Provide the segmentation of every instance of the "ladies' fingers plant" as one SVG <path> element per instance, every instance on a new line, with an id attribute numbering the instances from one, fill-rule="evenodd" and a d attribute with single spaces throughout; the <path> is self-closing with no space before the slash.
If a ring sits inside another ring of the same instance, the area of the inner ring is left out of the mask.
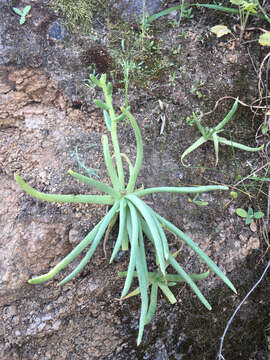
<path id="1" fill-rule="evenodd" d="M 193 118 L 202 136 L 189 147 L 187 148 L 181 156 L 181 161 L 183 164 L 183 159 L 189 154 L 203 144 L 208 141 L 213 141 L 216 159 L 216 165 L 218 164 L 219 144 L 228 145 L 246 151 L 252 152 L 259 151 L 263 149 L 264 145 L 260 146 L 261 147 L 254 148 L 234 142 L 218 135 L 222 131 L 224 127 L 232 117 L 236 111 L 238 104 L 238 98 L 237 98 L 232 108 L 221 122 L 213 128 L 203 127 L 200 122 L 195 113 L 193 111 Z"/>
<path id="2" fill-rule="evenodd" d="M 42 193 L 34 189 L 23 180 L 19 175 L 15 174 L 15 179 L 21 188 L 31 195 L 39 199 L 52 202 L 83 203 L 111 205 L 110 209 L 104 217 L 74 249 L 48 273 L 28 280 L 30 284 L 38 284 L 51 279 L 87 248 L 89 248 L 77 267 L 58 284 L 63 285 L 79 274 L 92 257 L 102 238 L 106 240 L 111 229 L 118 218 L 118 234 L 111 257 L 110 262 L 114 260 L 120 249 L 127 251 L 130 247 L 129 263 L 124 286 L 121 297 L 125 298 L 129 291 L 134 277 L 138 277 L 139 289 L 141 300 L 141 310 L 137 345 L 141 342 L 145 325 L 149 320 L 154 312 L 158 287 L 164 292 L 171 302 L 174 298 L 168 287 L 182 280 L 187 283 L 206 307 L 211 310 L 210 305 L 196 285 L 195 281 L 205 277 L 205 274 L 197 275 L 188 275 L 170 252 L 165 232 L 166 228 L 185 242 L 208 266 L 212 270 L 236 293 L 234 286 L 221 270 L 214 263 L 189 237 L 170 222 L 159 215 L 140 198 L 156 192 L 187 193 L 197 194 L 201 192 L 216 190 L 227 190 L 227 186 L 171 187 L 157 187 L 145 189 L 135 189 L 136 181 L 140 171 L 143 157 L 143 144 L 140 130 L 129 108 L 121 108 L 122 113 L 117 117 L 112 104 L 112 83 L 106 83 L 106 76 L 104 73 L 99 79 L 93 75 L 89 75 L 94 84 L 103 89 L 104 101 L 94 100 L 95 104 L 103 110 L 106 123 L 111 136 L 113 148 L 113 157 L 110 152 L 108 136 L 104 135 L 102 140 L 105 163 L 112 186 L 69 170 L 70 175 L 103 193 L 103 195 L 66 195 Z M 120 152 L 117 133 L 118 122 L 126 118 L 128 119 L 134 131 L 137 145 L 137 154 L 134 166 L 126 155 Z M 154 248 L 158 270 L 157 277 L 148 271 L 145 250 L 145 239 L 148 239 Z M 123 159 L 129 164 L 129 179 L 125 178 L 123 163 Z M 175 270 L 178 275 L 168 275 L 166 269 L 169 265 Z M 148 288 L 151 283 L 154 287 L 149 301 Z"/>

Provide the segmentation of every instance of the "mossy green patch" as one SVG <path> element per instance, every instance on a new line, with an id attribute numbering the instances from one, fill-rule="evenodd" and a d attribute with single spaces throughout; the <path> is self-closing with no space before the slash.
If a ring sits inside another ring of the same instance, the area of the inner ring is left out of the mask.
<path id="1" fill-rule="evenodd" d="M 89 33 L 91 31 L 95 17 L 101 14 L 104 16 L 109 6 L 109 2 L 104 0 L 79 0 L 75 1 L 71 0 L 54 0 L 52 3 L 52 7 L 54 11 L 60 14 L 62 18 L 64 23 L 70 31 L 74 33 L 85 34 Z"/>

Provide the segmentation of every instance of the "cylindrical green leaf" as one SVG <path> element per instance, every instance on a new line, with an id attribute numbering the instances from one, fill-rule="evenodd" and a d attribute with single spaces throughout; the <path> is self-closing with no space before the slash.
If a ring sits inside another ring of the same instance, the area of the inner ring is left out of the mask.
<path id="1" fill-rule="evenodd" d="M 90 260 L 95 251 L 109 224 L 119 209 L 119 202 L 116 202 L 113 206 L 105 216 L 101 222 L 100 226 L 96 235 L 87 253 L 78 266 L 66 277 L 58 284 L 62 285 L 68 282 L 80 272 L 82 271 L 82 270 Z"/>
<path id="2" fill-rule="evenodd" d="M 159 231 L 153 218 L 152 212 L 148 209 L 146 205 L 141 199 L 136 196 L 132 194 L 129 194 L 125 196 L 125 198 L 131 201 L 142 215 L 146 222 L 147 223 L 152 235 L 154 242 L 156 252 L 158 259 L 159 265 L 162 273 L 165 275 L 165 268 L 166 270 L 165 261 L 163 247 L 162 241 L 160 237 Z"/>
<path id="3" fill-rule="evenodd" d="M 104 110 L 109 110 L 109 106 L 100 100 L 98 99 L 94 99 L 93 102 L 99 107 Z"/>
<path id="4" fill-rule="evenodd" d="M 117 191 L 120 191 L 120 181 L 117 174 L 116 170 L 113 164 L 109 149 L 108 137 L 105 135 L 103 135 L 102 138 L 103 150 L 106 167 L 112 183 L 113 184 L 113 188 Z"/>
<path id="5" fill-rule="evenodd" d="M 135 208 L 134 207 L 132 203 L 128 202 L 129 213 L 127 213 L 127 221 L 131 222 L 130 227 L 131 225 L 131 229 L 128 228 L 129 235 L 131 248 L 130 255 L 130 260 L 129 262 L 127 275 L 123 290 L 122 291 L 121 298 L 123 298 L 128 292 L 130 288 L 134 273 L 136 261 L 136 258 L 138 250 L 138 232 L 139 230 L 138 219 Z"/>
<path id="6" fill-rule="evenodd" d="M 254 148 L 241 144 L 228 140 L 222 137 L 218 137 L 218 141 L 222 144 L 231 146 L 237 148 L 238 148 L 245 151 L 252 152 L 261 151 L 264 147 L 264 145 L 259 146 L 261 147 Z"/>
<path id="7" fill-rule="evenodd" d="M 141 197 L 154 193 L 161 192 L 167 192 L 183 194 L 190 193 L 196 193 L 212 191 L 221 190 L 226 190 L 230 189 L 226 186 L 220 185 L 207 185 L 205 186 L 201 186 L 195 187 L 189 186 L 191 187 L 157 187 L 140 190 L 136 191 L 135 194 L 136 196 Z"/>
<path id="8" fill-rule="evenodd" d="M 94 180 L 88 177 L 75 172 L 71 170 L 69 170 L 69 174 L 75 178 L 97 189 L 110 195 L 115 198 L 118 198 L 119 196 L 119 195 L 113 188 L 106 184 L 99 181 Z"/>
<path id="9" fill-rule="evenodd" d="M 231 282 L 226 276 L 217 266 L 200 248 L 196 243 L 183 232 L 170 222 L 156 213 L 156 215 L 159 219 L 161 223 L 165 225 L 167 228 L 179 237 L 197 254 L 208 266 L 211 269 L 225 282 L 225 284 L 231 288 L 233 292 L 237 293 L 237 292 L 234 286 Z"/>
<path id="10" fill-rule="evenodd" d="M 184 279 L 195 293 L 203 304 L 208 310 L 212 310 L 211 306 L 201 292 L 195 283 L 191 278 L 183 269 L 174 258 L 172 255 L 169 255 L 169 259 L 168 261 L 173 267 Z"/>
<path id="11" fill-rule="evenodd" d="M 36 277 L 33 278 L 28 281 L 31 284 L 38 284 L 49 280 L 55 276 L 57 274 L 63 269 L 91 243 L 95 237 L 98 231 L 102 221 L 100 221 L 92 230 L 75 248 L 59 263 L 51 270 L 46 274 Z"/>
<path id="12" fill-rule="evenodd" d="M 126 209 L 127 203 L 125 199 L 123 197 L 120 201 L 120 205 L 119 222 L 119 230 L 118 235 L 112 254 L 110 259 L 110 263 L 112 262 L 120 249 L 123 239 L 125 227 L 126 227 Z"/>
<path id="13" fill-rule="evenodd" d="M 29 185 L 18 175 L 14 173 L 14 177 L 19 186 L 25 191 L 32 196 L 36 198 L 50 202 L 76 203 L 88 203 L 105 204 L 112 205 L 115 201 L 111 196 L 103 195 L 69 195 L 53 194 L 49 194 L 37 191 Z"/>

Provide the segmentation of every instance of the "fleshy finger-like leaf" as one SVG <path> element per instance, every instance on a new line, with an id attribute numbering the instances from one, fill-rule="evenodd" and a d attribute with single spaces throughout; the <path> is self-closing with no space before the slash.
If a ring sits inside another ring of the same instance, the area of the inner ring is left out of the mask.
<path id="1" fill-rule="evenodd" d="M 38 284 L 49 280 L 52 278 L 68 265 L 73 259 L 77 256 L 92 242 L 96 235 L 101 224 L 102 220 L 92 229 L 92 230 L 75 248 L 59 263 L 51 270 L 46 274 L 36 277 L 33 278 L 28 281 L 31 284 Z"/>
<path id="2" fill-rule="evenodd" d="M 223 128 L 228 122 L 232 117 L 236 111 L 238 106 L 238 98 L 237 98 L 234 103 L 232 108 L 231 109 L 227 114 L 223 120 L 214 128 L 214 132 L 217 132 Z"/>
<path id="3" fill-rule="evenodd" d="M 187 148 L 181 156 L 181 161 L 183 165 L 185 166 L 187 165 L 184 165 L 183 160 L 186 156 L 199 147 L 203 144 L 209 140 L 205 139 L 203 136 L 201 137 L 189 147 Z"/>
<path id="4" fill-rule="evenodd" d="M 112 183 L 115 190 L 120 191 L 120 184 L 118 176 L 113 164 L 111 156 L 109 150 L 108 137 L 105 135 L 103 135 L 102 138 L 103 149 L 105 162 L 107 169 L 109 175 Z"/>
<path id="5" fill-rule="evenodd" d="M 125 196 L 125 198 L 131 201 L 142 215 L 148 225 L 154 241 L 157 256 L 159 261 L 159 265 L 162 273 L 165 275 L 165 267 L 166 269 L 165 263 L 163 247 L 159 232 L 152 214 L 151 211 L 149 211 L 147 206 L 141 199 L 134 195 L 130 194 L 129 194 Z"/>
<path id="6" fill-rule="evenodd" d="M 218 137 L 216 133 L 214 132 L 212 135 L 212 137 L 214 145 L 215 154 L 216 158 L 216 162 L 215 165 L 217 166 L 219 158 L 218 155 L 219 157 L 219 148 Z"/>
<path id="7" fill-rule="evenodd" d="M 110 196 L 104 195 L 69 195 L 53 194 L 49 194 L 37 191 L 24 181 L 18 174 L 14 174 L 14 177 L 19 186 L 26 192 L 32 196 L 36 198 L 50 202 L 76 203 L 87 203 L 106 204 L 110 205 L 114 203 L 114 199 Z"/>
<path id="8" fill-rule="evenodd" d="M 22 11 L 19 9 L 15 7 L 12 8 L 15 13 L 21 16 L 23 16 L 23 11 Z"/>
<path id="9" fill-rule="evenodd" d="M 19 22 L 21 26 L 22 25 L 25 23 L 26 19 L 27 18 L 23 15 L 22 15 Z"/>
<path id="10" fill-rule="evenodd" d="M 128 108 L 126 108 L 122 107 L 121 109 L 124 115 L 127 116 L 130 122 L 133 129 L 135 135 L 137 148 L 137 152 L 135 164 L 127 186 L 127 192 L 129 192 L 133 191 L 136 181 L 137 178 L 141 168 L 143 157 L 143 146 L 141 133 L 136 121 L 132 114 L 129 112 Z"/>
<path id="11" fill-rule="evenodd" d="M 107 111 L 108 110 L 103 110 L 103 113 L 105 121 L 107 128 L 108 131 L 111 131 L 111 119 Z"/>
<path id="12" fill-rule="evenodd" d="M 193 119 L 201 134 L 204 138 L 205 139 L 207 140 L 207 135 L 203 127 L 200 122 L 200 121 L 196 115 L 194 111 L 192 114 L 193 114 Z"/>
<path id="13" fill-rule="evenodd" d="M 122 291 L 121 298 L 125 297 L 128 292 L 130 288 L 135 268 L 138 249 L 138 235 L 139 229 L 138 220 L 137 216 L 136 211 L 132 203 L 128 202 L 129 213 L 128 211 L 127 214 L 127 224 L 128 232 L 130 240 L 130 244 L 131 248 L 130 253 L 130 259 L 128 267 L 128 270 L 123 290 Z"/>
<path id="14" fill-rule="evenodd" d="M 149 188 L 141 190 L 139 190 L 135 192 L 136 196 L 141 197 L 151 194 L 161 192 L 177 193 L 180 194 L 193 193 L 198 194 L 196 193 L 204 192 L 220 190 L 228 190 L 230 189 L 226 186 L 220 185 L 208 185 L 204 186 L 200 186 L 196 187 L 197 186 L 181 187 L 161 187 Z"/>
<path id="15" fill-rule="evenodd" d="M 191 278 L 183 269 L 178 263 L 172 255 L 170 255 L 168 261 L 173 267 L 183 278 L 188 284 L 198 297 L 205 307 L 209 310 L 213 309 L 211 307 L 211 306 L 201 292 L 195 283 Z"/>
<path id="16" fill-rule="evenodd" d="M 209 276 L 210 272 L 209 269 L 208 271 L 200 274 L 191 274 L 189 275 L 193 281 L 199 281 L 204 279 Z M 166 274 L 166 278 L 168 281 L 179 282 L 185 282 L 185 281 L 181 275 L 170 274 Z"/>
<path id="17" fill-rule="evenodd" d="M 120 201 L 120 205 L 119 224 L 119 230 L 118 235 L 113 251 L 110 259 L 110 263 L 112 262 L 120 249 L 123 240 L 125 225 L 126 227 L 126 209 L 127 203 L 125 199 L 123 197 Z"/>
<path id="18" fill-rule="evenodd" d="M 160 223 L 158 219 L 156 218 L 155 213 L 147 204 L 146 206 L 148 207 L 149 211 L 151 211 L 158 230 L 159 231 L 161 242 L 162 240 L 163 249 L 165 260 L 167 260 L 169 255 L 169 248 L 166 236 L 161 224 Z"/>
<path id="19" fill-rule="evenodd" d="M 119 197 L 118 196 L 118 194 L 113 188 L 106 184 L 99 181 L 94 180 L 88 177 L 81 174 L 75 172 L 71 170 L 69 170 L 69 174 L 75 178 L 97 189 L 110 195 L 115 198 Z"/>
<path id="20" fill-rule="evenodd" d="M 158 283 L 158 285 L 171 304 L 175 304 L 177 301 L 175 297 L 171 291 L 168 286 L 164 285 L 165 284 Z"/>
<path id="21" fill-rule="evenodd" d="M 151 320 L 152 319 L 156 309 L 157 303 L 158 284 L 159 283 L 153 282 L 153 283 L 151 288 L 150 303 L 149 307 L 145 320 L 145 325 L 147 325 Z"/>
<path id="22" fill-rule="evenodd" d="M 139 324 L 139 331 L 137 339 L 137 344 L 138 346 L 141 342 L 141 338 L 142 339 L 145 322 L 148 306 L 148 293 L 147 295 L 148 287 L 148 277 L 146 261 L 145 257 L 145 253 L 143 245 L 143 241 L 140 241 L 136 257 L 136 267 L 137 271 L 140 290 L 141 298 L 141 310 Z"/>
<path id="23" fill-rule="evenodd" d="M 218 137 L 218 141 L 222 144 L 232 146 L 236 148 L 238 148 L 245 151 L 254 152 L 262 150 L 264 147 L 264 145 L 259 146 L 261 147 L 254 148 L 241 144 L 235 142 L 230 140 L 228 140 L 222 137 Z"/>
<path id="24" fill-rule="evenodd" d="M 159 218 L 161 223 L 163 224 L 171 231 L 176 235 L 182 239 L 201 259 L 207 264 L 209 268 L 219 276 L 224 282 L 227 286 L 231 288 L 233 292 L 237 294 L 237 292 L 234 286 L 231 282 L 226 276 L 210 258 L 204 253 L 196 243 L 184 233 L 169 221 L 157 214 L 158 218 Z"/>
<path id="25" fill-rule="evenodd" d="M 90 260 L 106 230 L 107 227 L 117 212 L 119 208 L 119 202 L 116 202 L 103 219 L 101 223 L 97 233 L 90 247 L 85 256 L 77 267 L 66 277 L 58 284 L 62 285 L 68 282 L 80 272 L 82 271 L 82 270 Z"/>
<path id="26" fill-rule="evenodd" d="M 28 5 L 24 7 L 23 12 L 23 16 L 26 16 L 29 12 L 31 10 L 31 6 L 29 5 Z"/>

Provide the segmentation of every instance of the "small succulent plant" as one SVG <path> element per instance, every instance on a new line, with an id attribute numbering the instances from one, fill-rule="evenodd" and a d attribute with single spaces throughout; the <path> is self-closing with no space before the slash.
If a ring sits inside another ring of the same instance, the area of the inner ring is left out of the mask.
<path id="1" fill-rule="evenodd" d="M 264 145 L 260 146 L 261 147 L 254 148 L 241 144 L 232 141 L 218 135 L 222 131 L 224 127 L 232 117 L 236 111 L 238 104 L 238 100 L 237 98 L 232 108 L 221 122 L 213 128 L 203 127 L 200 122 L 195 113 L 193 111 L 193 119 L 197 126 L 202 136 L 198 140 L 185 150 L 183 154 L 182 153 L 181 158 L 182 164 L 184 158 L 193 151 L 203 144 L 208 141 L 213 141 L 214 145 L 216 160 L 216 165 L 218 164 L 219 156 L 218 158 L 219 152 L 219 144 L 232 146 L 233 147 L 238 148 L 242 150 L 251 152 L 263 150 Z"/>
<path id="2" fill-rule="evenodd" d="M 70 263 L 89 246 L 85 255 L 77 267 L 58 284 L 63 285 L 78 275 L 90 260 L 103 237 L 107 238 L 118 218 L 118 234 L 110 260 L 111 263 L 121 249 L 127 252 L 130 248 L 128 270 L 124 273 L 125 279 L 125 284 L 120 298 L 125 298 L 129 291 L 134 277 L 138 278 L 141 307 L 137 345 L 141 342 L 145 325 L 151 318 L 154 312 L 157 296 L 157 287 L 161 289 L 172 303 L 176 301 L 168 287 L 183 281 L 187 283 L 205 306 L 210 310 L 211 306 L 201 292 L 195 282 L 205 278 L 209 272 L 190 276 L 177 261 L 170 251 L 165 231 L 167 230 L 183 240 L 207 265 L 215 273 L 236 293 L 233 284 L 206 254 L 183 232 L 148 206 L 141 198 L 147 195 L 159 192 L 167 192 L 179 194 L 191 193 L 196 194 L 207 191 L 220 190 L 228 190 L 226 186 L 215 185 L 194 187 L 157 187 L 145 189 L 135 189 L 136 181 L 140 171 L 143 158 L 143 144 L 140 130 L 128 107 L 122 107 L 120 116 L 116 116 L 112 101 L 112 83 L 107 83 L 105 73 L 98 79 L 93 73 L 90 77 L 94 84 L 103 90 L 105 102 L 98 100 L 94 100 L 95 104 L 103 110 L 106 124 L 111 137 L 114 154 L 110 154 L 108 135 L 103 135 L 102 140 L 105 163 L 112 186 L 70 170 L 70 175 L 105 194 L 106 195 L 66 195 L 42 193 L 34 189 L 23 180 L 19 175 L 15 174 L 15 179 L 21 188 L 29 194 L 39 199 L 51 202 L 78 203 L 91 203 L 110 205 L 110 209 L 104 217 L 76 247 L 48 273 L 28 280 L 30 284 L 38 284 L 51 279 Z M 127 155 L 120 152 L 116 125 L 127 117 L 134 131 L 137 145 L 137 154 L 134 166 Z M 148 239 L 153 246 L 156 257 L 156 265 L 158 269 L 156 273 L 148 271 L 145 250 L 145 243 Z M 127 181 L 124 173 L 123 160 L 127 162 L 129 167 L 129 177 Z M 167 269 L 169 265 L 177 274 L 168 274 Z M 151 298 L 149 302 L 148 288 L 152 285 Z"/>

